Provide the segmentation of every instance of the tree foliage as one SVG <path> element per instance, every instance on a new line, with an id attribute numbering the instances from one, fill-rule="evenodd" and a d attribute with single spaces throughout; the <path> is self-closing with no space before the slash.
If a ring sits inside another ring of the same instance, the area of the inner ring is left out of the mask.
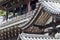
<path id="1" fill-rule="evenodd" d="M 6 11 L 2 10 L 0 10 L 0 16 L 2 16 L 6 15 Z"/>

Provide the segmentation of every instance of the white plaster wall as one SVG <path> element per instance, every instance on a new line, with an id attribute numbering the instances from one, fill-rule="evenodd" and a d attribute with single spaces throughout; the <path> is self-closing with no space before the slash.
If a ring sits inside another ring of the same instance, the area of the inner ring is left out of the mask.
<path id="1" fill-rule="evenodd" d="M 0 24 L 1 24 L 3 20 L 3 16 L 0 16 Z"/>
<path id="2" fill-rule="evenodd" d="M 52 16 L 51 16 L 46 23 L 46 24 L 50 24 L 48 23 L 52 22 Z"/>

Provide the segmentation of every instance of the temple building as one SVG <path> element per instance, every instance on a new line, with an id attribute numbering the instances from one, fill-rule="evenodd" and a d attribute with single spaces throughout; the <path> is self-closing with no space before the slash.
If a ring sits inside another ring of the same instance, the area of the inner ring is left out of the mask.
<path id="1" fill-rule="evenodd" d="M 60 38 L 60 0 L 0 0 L 0 40 L 59 40 Z"/>

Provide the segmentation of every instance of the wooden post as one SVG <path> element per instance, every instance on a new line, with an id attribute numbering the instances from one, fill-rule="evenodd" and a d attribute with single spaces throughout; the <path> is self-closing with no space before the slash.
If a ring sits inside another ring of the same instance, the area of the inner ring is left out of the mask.
<path id="1" fill-rule="evenodd" d="M 8 20 L 8 15 L 9 11 L 7 11 L 6 14 L 6 20 Z"/>
<path id="2" fill-rule="evenodd" d="M 28 0 L 28 15 L 30 15 L 30 0 Z"/>
<path id="3" fill-rule="evenodd" d="M 13 10 L 13 17 L 15 17 L 15 10 Z"/>

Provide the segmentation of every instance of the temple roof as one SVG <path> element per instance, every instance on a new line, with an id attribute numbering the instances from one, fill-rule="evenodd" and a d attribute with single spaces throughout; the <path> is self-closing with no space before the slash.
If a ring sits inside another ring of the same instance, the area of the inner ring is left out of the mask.
<path id="1" fill-rule="evenodd" d="M 43 9 L 51 14 L 60 14 L 60 1 L 58 0 L 43 0 L 45 1 L 41 1 L 42 5 L 43 5 Z"/>

